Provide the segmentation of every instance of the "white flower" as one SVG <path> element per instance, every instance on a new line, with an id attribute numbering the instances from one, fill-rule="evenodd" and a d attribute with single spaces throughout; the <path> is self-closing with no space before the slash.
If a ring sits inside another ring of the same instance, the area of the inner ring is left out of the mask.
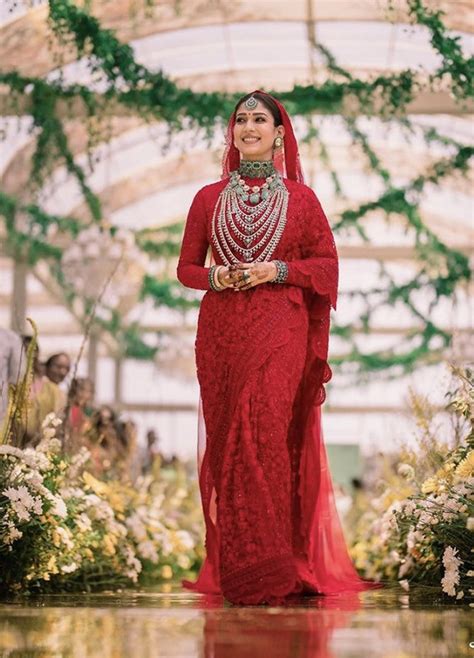
<path id="1" fill-rule="evenodd" d="M 394 562 L 400 562 L 400 555 L 397 550 L 394 549 L 390 551 L 389 556 L 393 561 Z"/>
<path id="2" fill-rule="evenodd" d="M 429 512 L 425 511 L 421 511 L 418 516 L 418 519 L 421 524 L 429 525 L 433 523 L 435 519 L 435 517 Z"/>
<path id="3" fill-rule="evenodd" d="M 401 586 L 405 591 L 409 591 L 410 586 L 408 580 L 404 579 L 405 580 L 400 580 L 399 583 Z"/>
<path id="4" fill-rule="evenodd" d="M 86 494 L 83 498 L 88 508 L 90 508 L 90 513 L 91 517 L 99 520 L 103 520 L 114 519 L 114 514 L 113 510 L 107 502 L 95 494 Z"/>
<path id="5" fill-rule="evenodd" d="M 177 562 L 180 567 L 184 569 L 189 569 L 191 565 L 191 561 L 188 555 L 184 554 L 180 554 L 178 557 Z"/>
<path id="6" fill-rule="evenodd" d="M 467 577 L 474 577 L 474 570 L 468 570 L 466 574 Z"/>
<path id="7" fill-rule="evenodd" d="M 46 429 L 50 424 L 53 424 L 53 422 L 57 417 L 55 413 L 53 412 L 49 412 L 51 413 L 47 414 L 43 421 L 41 425 L 42 429 Z"/>
<path id="8" fill-rule="evenodd" d="M 57 495 L 51 494 L 50 499 L 52 506 L 51 510 L 52 514 L 61 518 L 67 518 L 67 508 L 65 503 L 61 496 Z"/>
<path id="9" fill-rule="evenodd" d="M 85 532 L 89 531 L 92 527 L 92 523 L 91 520 L 87 514 L 83 513 L 81 513 L 75 518 L 76 525 L 81 532 Z"/>
<path id="10" fill-rule="evenodd" d="M 453 486 L 453 491 L 457 493 L 462 496 L 464 496 L 470 492 L 470 488 L 463 483 L 459 483 Z"/>
<path id="11" fill-rule="evenodd" d="M 445 549 L 442 560 L 444 565 L 446 569 L 457 569 L 462 562 L 462 561 L 457 555 L 459 549 L 448 546 Z"/>
<path id="12" fill-rule="evenodd" d="M 67 549 L 74 549 L 74 543 L 71 537 L 71 532 L 67 529 L 61 526 L 56 526 L 55 531 L 61 540 L 64 545 Z"/>
<path id="13" fill-rule="evenodd" d="M 425 536 L 421 531 L 416 530 L 412 527 L 409 531 L 407 536 L 406 543 L 409 550 L 413 549 L 417 543 L 422 541 Z"/>
<path id="14" fill-rule="evenodd" d="M 398 578 L 402 578 L 407 575 L 410 571 L 414 563 L 414 562 L 411 556 L 410 556 L 405 559 L 405 560 L 401 565 L 399 569 L 398 576 Z"/>
<path id="15" fill-rule="evenodd" d="M 77 570 L 78 569 L 78 565 L 74 562 L 67 565 L 63 565 L 61 568 L 61 572 L 66 573 L 71 573 Z"/>
<path id="16" fill-rule="evenodd" d="M 408 500 L 405 504 L 403 508 L 403 512 L 407 515 L 410 515 L 414 513 L 416 508 L 416 503 L 412 500 Z"/>
<path id="17" fill-rule="evenodd" d="M 464 593 L 462 590 L 457 593 L 456 598 L 458 600 L 463 598 L 464 597 Z"/>
<path id="18" fill-rule="evenodd" d="M 462 563 L 462 561 L 457 554 L 458 553 L 457 549 L 450 546 L 447 546 L 444 551 L 442 560 L 446 571 L 441 581 L 443 591 L 450 596 L 456 596 L 455 585 L 459 584 L 460 579 L 459 574 L 459 567 Z"/>
<path id="19" fill-rule="evenodd" d="M 466 526 L 467 530 L 472 531 L 474 531 L 474 517 L 468 517 L 466 524 Z"/>
<path id="20" fill-rule="evenodd" d="M 38 445 L 36 449 L 28 448 L 24 450 L 24 455 L 29 461 L 27 462 L 31 467 L 39 470 L 40 471 L 47 471 L 51 467 L 51 463 L 47 456 L 40 450 Z"/>
<path id="21" fill-rule="evenodd" d="M 11 471 L 9 477 L 10 482 L 14 482 L 23 477 L 24 470 L 23 465 L 24 464 L 16 464 L 12 470 Z"/>
<path id="22" fill-rule="evenodd" d="M 4 542 L 8 545 L 12 544 L 16 540 L 21 538 L 23 534 L 22 531 L 18 530 L 10 520 L 7 525 L 7 533 L 4 537 Z"/>
<path id="23" fill-rule="evenodd" d="M 34 458 L 32 458 L 31 453 L 32 453 L 34 457 L 34 451 L 27 452 L 13 446 L 7 445 L 0 445 L 0 455 L 9 455 L 15 457 L 19 459 L 32 468 L 36 468 L 36 462 Z"/>
<path id="24" fill-rule="evenodd" d="M 32 487 L 37 488 L 41 486 L 43 482 L 43 477 L 38 471 L 34 470 L 33 470 L 25 474 L 24 478 Z"/>
<path id="25" fill-rule="evenodd" d="M 115 517 L 111 517 L 106 520 L 107 526 L 108 531 L 118 536 L 126 537 L 127 533 L 127 529 L 125 525 L 115 520 Z"/>
<path id="26" fill-rule="evenodd" d="M 89 450 L 84 446 L 72 457 L 68 471 L 68 476 L 72 479 L 77 476 L 87 462 L 90 458 L 91 454 Z"/>
<path id="27" fill-rule="evenodd" d="M 164 556 L 172 555 L 173 551 L 173 544 L 170 539 L 169 536 L 166 535 L 161 538 L 161 551 Z"/>
<path id="28" fill-rule="evenodd" d="M 22 485 L 15 489 L 12 487 L 8 488 L 3 491 L 3 495 L 10 500 L 12 508 L 20 520 L 28 521 L 31 517 L 30 512 L 32 511 L 39 515 L 42 513 L 42 500 L 38 497 L 33 497 L 26 486 Z"/>
<path id="29" fill-rule="evenodd" d="M 149 559 L 152 563 L 156 564 L 159 558 L 158 553 L 154 544 L 151 540 L 147 540 L 139 543 L 138 546 L 138 551 L 141 556 L 145 559 Z"/>
<path id="30" fill-rule="evenodd" d="M 49 441 L 53 438 L 54 438 L 56 433 L 55 429 L 51 427 L 47 427 L 47 428 L 43 430 L 43 435 L 42 433 L 43 438 L 45 441 Z"/>
<path id="31" fill-rule="evenodd" d="M 444 592 L 450 596 L 456 596 L 455 585 L 459 584 L 459 573 L 452 571 L 447 571 L 441 581 L 442 589 Z"/>
<path id="32" fill-rule="evenodd" d="M 132 534 L 134 538 L 137 542 L 144 542 L 147 538 L 147 533 L 146 528 L 142 521 L 137 513 L 135 513 L 126 520 L 126 524 Z"/>
<path id="33" fill-rule="evenodd" d="M 134 582 L 137 582 L 138 576 L 142 569 L 142 564 L 137 558 L 133 550 L 130 546 L 126 546 L 124 551 L 127 565 L 130 569 L 124 574 Z"/>
<path id="34" fill-rule="evenodd" d="M 397 469 L 398 474 L 403 477 L 409 480 L 413 479 L 415 473 L 413 468 L 411 465 L 404 463 L 400 463 Z"/>
<path id="35" fill-rule="evenodd" d="M 79 487 L 61 487 L 61 495 L 67 500 L 72 498 L 76 498 L 80 500 L 84 499 L 86 495 L 83 489 Z"/>

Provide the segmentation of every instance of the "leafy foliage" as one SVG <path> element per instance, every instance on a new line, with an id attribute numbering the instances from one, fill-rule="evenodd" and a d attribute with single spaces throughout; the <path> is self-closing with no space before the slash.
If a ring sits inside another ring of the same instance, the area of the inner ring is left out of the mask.
<path id="1" fill-rule="evenodd" d="M 429 362 L 449 344 L 450 334 L 434 325 L 428 314 L 416 305 L 417 294 L 421 289 L 430 291 L 433 307 L 441 297 L 451 297 L 469 277 L 468 258 L 444 244 L 425 222 L 419 208 L 422 195 L 430 185 L 438 185 L 451 175 L 466 175 L 473 152 L 472 148 L 439 134 L 435 129 L 415 127 L 407 115 L 408 105 L 425 89 L 447 89 L 458 103 L 473 97 L 474 60 L 464 56 L 458 38 L 451 36 L 443 22 L 442 12 L 432 9 L 421 0 L 407 0 L 408 13 L 414 23 L 428 30 L 432 47 L 439 54 L 441 65 L 427 79 L 413 68 L 360 80 L 340 65 L 322 44 L 313 44 L 324 60 L 328 75 L 323 83 L 316 85 L 295 85 L 293 89 L 277 94 L 291 114 L 304 118 L 307 123 L 305 142 L 318 142 L 321 161 L 330 173 L 336 194 L 343 200 L 347 200 L 337 172 L 330 161 L 329 151 L 313 119 L 315 114 L 340 115 L 355 147 L 364 155 L 368 171 L 381 179 L 382 192 L 356 207 L 346 207 L 334 221 L 335 233 L 355 231 L 367 242 L 366 220 L 376 211 L 385 215 L 388 221 L 402 218 L 413 237 L 419 267 L 412 279 L 399 284 L 382 267 L 380 284 L 377 289 L 349 295 L 363 298 L 365 309 L 358 324 L 369 332 L 373 315 L 383 305 L 401 303 L 421 325 L 416 342 L 410 335 L 403 345 L 371 353 L 361 351 L 354 337 L 354 327 L 334 325 L 334 332 L 346 339 L 350 351 L 343 362 L 361 371 L 393 369 L 406 372 L 421 362 Z M 65 124 L 81 106 L 85 114 L 90 168 L 94 165 L 93 146 L 108 136 L 99 129 L 106 114 L 120 106 L 148 121 L 165 122 L 171 134 L 188 127 L 203 128 L 208 137 L 220 129 L 241 93 L 201 93 L 179 86 L 161 71 L 155 73 L 136 61 L 131 46 L 122 43 L 89 12 L 87 4 L 81 7 L 68 0 L 49 0 L 49 24 L 58 42 L 86 60 L 92 75 L 103 82 L 105 91 L 100 94 L 81 84 L 66 84 L 61 76 L 52 80 L 23 76 L 14 71 L 0 73 L 0 82 L 10 88 L 12 107 L 26 106 L 33 119 L 35 148 L 31 163 L 30 185 L 33 191 L 39 190 L 54 168 L 63 165 L 79 185 L 90 212 L 90 222 L 102 219 L 101 201 L 88 185 L 88 174 L 74 157 Z M 75 219 L 48 215 L 36 204 L 24 205 L 2 193 L 0 197 L 0 213 L 4 218 L 8 235 L 8 248 L 14 257 L 33 264 L 40 259 L 60 263 L 61 248 L 50 243 L 53 232 L 75 236 L 82 226 Z M 373 147 L 359 120 L 360 115 L 377 118 L 388 125 L 397 125 L 408 137 L 416 130 L 422 130 L 426 144 L 446 147 L 450 153 L 434 162 L 405 185 L 398 184 Z M 145 276 L 141 296 L 154 298 L 155 303 L 183 310 L 196 305 L 196 298 L 165 276 L 158 279 Z M 139 231 L 135 242 L 153 258 L 174 258 L 179 251 L 180 234 L 168 228 L 155 232 Z M 123 352 L 149 357 L 151 353 L 140 336 L 140 327 L 119 327 L 119 320 L 115 318 L 107 324 L 120 336 Z"/>

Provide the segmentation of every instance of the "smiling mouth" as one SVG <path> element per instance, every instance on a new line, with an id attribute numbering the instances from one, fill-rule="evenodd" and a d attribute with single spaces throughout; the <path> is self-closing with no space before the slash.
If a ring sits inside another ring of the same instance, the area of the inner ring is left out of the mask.
<path id="1" fill-rule="evenodd" d="M 257 137 L 245 137 L 247 138 L 242 138 L 242 141 L 245 143 L 255 143 L 261 140 Z"/>

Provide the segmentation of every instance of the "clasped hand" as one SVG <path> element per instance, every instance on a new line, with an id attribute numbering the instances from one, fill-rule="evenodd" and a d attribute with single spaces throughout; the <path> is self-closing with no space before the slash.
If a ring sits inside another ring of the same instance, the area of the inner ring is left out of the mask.
<path id="1" fill-rule="evenodd" d="M 239 263 L 226 266 L 221 266 L 217 273 L 217 277 L 220 284 L 224 286 L 233 288 L 235 291 L 246 290 L 260 284 L 271 281 L 277 274 L 277 266 L 272 262 L 255 262 L 251 263 Z"/>

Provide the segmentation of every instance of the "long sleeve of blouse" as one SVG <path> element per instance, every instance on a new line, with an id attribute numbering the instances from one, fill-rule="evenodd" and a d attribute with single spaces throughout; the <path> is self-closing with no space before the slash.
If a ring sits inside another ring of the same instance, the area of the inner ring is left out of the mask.
<path id="1" fill-rule="evenodd" d="M 206 212 L 201 192 L 198 192 L 194 198 L 189 211 L 186 222 L 177 269 L 177 278 L 183 285 L 194 289 L 207 290 L 210 288 L 208 277 L 210 268 L 204 266 L 209 246 L 207 231 L 207 227 Z"/>
<path id="2" fill-rule="evenodd" d="M 318 294 L 327 297 L 332 307 L 336 307 L 338 281 L 338 257 L 332 233 L 326 216 L 314 192 L 309 188 L 305 188 L 304 193 L 297 195 L 293 212 L 297 212 L 297 232 L 294 224 L 291 230 L 295 232 L 294 237 L 301 244 L 299 252 L 301 257 L 296 259 L 285 258 L 284 254 L 276 257 L 286 260 L 288 267 L 288 276 L 285 284 L 311 289 Z M 202 190 L 196 194 L 189 211 L 184 232 L 177 270 L 177 278 L 184 285 L 191 288 L 203 290 L 210 290 L 208 276 L 210 268 L 204 266 L 209 246 L 205 197 L 210 191 Z M 210 202 L 215 202 L 211 195 Z"/>
<path id="3" fill-rule="evenodd" d="M 326 216 L 317 197 L 308 187 L 308 193 L 305 197 L 305 202 L 300 216 L 303 223 L 302 232 L 302 245 L 301 250 L 302 258 L 288 261 L 288 276 L 285 283 L 313 289 L 317 293 L 323 296 L 327 296 L 332 307 L 336 309 L 338 281 L 338 257 L 333 235 Z"/>

